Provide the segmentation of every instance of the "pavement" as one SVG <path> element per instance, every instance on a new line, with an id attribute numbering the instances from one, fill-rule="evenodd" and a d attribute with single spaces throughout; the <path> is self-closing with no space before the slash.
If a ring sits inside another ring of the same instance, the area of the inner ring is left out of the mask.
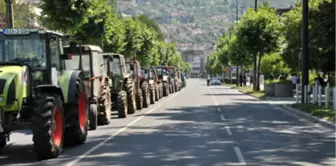
<path id="1" fill-rule="evenodd" d="M 276 166 L 284 165 L 288 166 L 311 165 L 318 165 L 322 166 L 335 165 L 335 131 L 324 127 L 318 124 L 308 121 L 301 117 L 294 115 L 274 101 L 262 101 L 228 87 L 218 86 L 206 87 L 206 80 L 196 79 L 189 79 L 186 88 L 179 92 L 164 98 L 155 104 L 124 119 L 117 119 L 115 114 L 110 125 L 100 126 L 97 130 L 89 132 L 87 142 L 83 145 L 63 149 L 62 155 L 55 159 L 40 161 L 36 161 L 32 144 L 31 131 L 18 131 L 13 133 L 11 137 L 11 144 L 0 151 L 0 166 L 7 166 L 57 165 L 64 166 L 118 165 L 127 166 L 166 166 L 170 165 L 183 166 L 225 166 L 242 165 L 265 166 L 269 165 Z"/>

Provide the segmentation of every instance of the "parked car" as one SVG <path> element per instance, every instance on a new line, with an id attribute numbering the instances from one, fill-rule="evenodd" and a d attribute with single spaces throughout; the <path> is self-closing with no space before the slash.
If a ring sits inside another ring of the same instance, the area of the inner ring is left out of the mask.
<path id="1" fill-rule="evenodd" d="M 221 85 L 221 80 L 217 78 L 212 78 L 210 84 L 211 85 Z"/>

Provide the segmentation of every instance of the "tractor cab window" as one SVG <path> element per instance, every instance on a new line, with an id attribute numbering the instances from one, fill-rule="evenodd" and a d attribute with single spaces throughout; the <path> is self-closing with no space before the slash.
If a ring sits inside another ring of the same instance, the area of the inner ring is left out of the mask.
<path id="1" fill-rule="evenodd" d="M 50 40 L 50 47 L 51 63 L 51 67 L 60 70 L 61 66 L 60 59 L 61 51 L 61 47 L 60 42 L 61 42 L 59 38 L 55 38 Z"/>
<path id="2" fill-rule="evenodd" d="M 78 70 L 79 68 L 80 56 L 77 54 L 72 54 L 72 58 L 68 60 L 65 60 L 65 68 L 68 70 Z M 83 70 L 87 72 L 90 71 L 90 56 L 87 54 L 83 54 L 82 57 L 82 64 Z"/>
<path id="3" fill-rule="evenodd" d="M 149 72 L 149 77 L 151 80 L 154 79 L 154 72 L 152 71 Z"/>
<path id="4" fill-rule="evenodd" d="M 114 58 L 113 61 L 108 62 L 110 63 L 110 69 L 114 75 L 121 75 L 121 74 L 120 59 L 118 58 Z"/>
<path id="5" fill-rule="evenodd" d="M 5 62 L 16 61 L 22 62 L 28 65 L 33 69 L 37 69 L 41 70 L 46 69 L 46 51 L 45 40 L 41 39 L 39 35 L 38 34 L 20 35 L 15 35 L 9 36 L 1 34 L 0 37 L 0 47 L 1 55 L 0 60 Z"/>
<path id="6" fill-rule="evenodd" d="M 159 75 L 163 75 L 163 69 L 161 68 L 156 68 L 157 74 Z"/>
<path id="7" fill-rule="evenodd" d="M 126 65 L 126 69 L 127 73 L 132 74 L 130 75 L 134 75 L 134 65 L 129 63 L 127 64 Z"/>
<path id="8" fill-rule="evenodd" d="M 146 73 L 145 69 L 141 69 L 141 75 L 142 77 L 147 79 L 148 77 L 148 73 Z"/>

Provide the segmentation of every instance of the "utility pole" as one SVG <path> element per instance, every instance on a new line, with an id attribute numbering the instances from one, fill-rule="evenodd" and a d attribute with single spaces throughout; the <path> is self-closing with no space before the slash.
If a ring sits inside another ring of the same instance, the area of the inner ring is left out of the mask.
<path id="1" fill-rule="evenodd" d="M 5 0 L 6 6 L 6 16 L 7 24 L 7 28 L 14 28 L 14 21 L 13 6 L 13 1 L 15 0 Z"/>
<path id="2" fill-rule="evenodd" d="M 303 1 L 302 8 L 302 41 L 301 39 L 302 45 L 302 59 L 301 57 L 302 63 L 302 88 L 303 92 L 304 92 L 306 84 L 307 86 L 309 81 L 309 76 L 308 69 L 309 71 L 308 60 L 309 49 L 308 34 L 308 17 L 309 7 L 308 0 L 301 0 Z M 305 93 L 302 93 L 301 94 L 301 102 L 303 103 L 307 102 L 305 100 Z"/>
<path id="3" fill-rule="evenodd" d="M 253 64 L 254 68 L 253 71 L 254 69 L 253 74 L 253 80 L 252 78 L 253 82 L 253 90 L 256 90 L 260 88 L 257 88 L 258 83 L 257 85 L 257 82 L 258 78 L 256 77 L 258 76 L 257 71 L 257 54 L 255 54 L 253 60 Z M 258 1 L 256 0 L 255 1 L 255 12 L 257 12 L 258 5 Z"/>
<path id="4" fill-rule="evenodd" d="M 236 66 L 236 86 L 237 86 L 241 85 L 239 83 L 240 80 L 239 75 L 239 68 L 237 63 Z M 238 9 L 239 11 L 238 0 L 236 0 L 236 18 L 235 22 L 237 25 L 239 17 L 238 15 L 239 13 Z M 238 56 L 237 54 L 236 56 Z"/>

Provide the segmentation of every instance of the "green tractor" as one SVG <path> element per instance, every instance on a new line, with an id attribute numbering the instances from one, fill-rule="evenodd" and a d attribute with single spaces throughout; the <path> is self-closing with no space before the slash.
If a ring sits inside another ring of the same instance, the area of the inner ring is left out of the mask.
<path id="1" fill-rule="evenodd" d="M 65 70 L 61 59 L 68 59 L 68 55 L 63 54 L 63 44 L 65 36 L 62 34 L 46 30 L 34 29 L 0 29 L 0 96 L 0 146 L 4 147 L 9 139 L 11 131 L 31 129 L 33 134 L 33 141 L 36 155 L 38 159 L 57 158 L 62 150 L 63 144 L 68 145 L 76 145 L 86 143 L 88 124 L 88 101 L 83 80 L 83 72 L 76 70 Z"/>
<path id="2" fill-rule="evenodd" d="M 79 46 L 73 41 L 70 46 L 64 47 L 64 53 L 72 55 L 71 59 L 64 60 L 65 69 L 72 70 L 81 70 L 84 74 L 84 82 L 86 89 L 87 95 L 89 98 L 89 130 L 96 130 L 98 125 L 106 125 L 110 123 L 111 117 L 111 99 L 110 88 L 108 84 L 109 79 L 107 76 L 107 66 L 104 61 L 103 56 L 102 50 L 99 46 L 89 45 L 83 45 Z"/>
<path id="3" fill-rule="evenodd" d="M 125 60 L 123 55 L 112 53 L 104 53 L 104 58 L 107 65 L 107 74 L 110 78 L 109 84 L 111 92 L 111 96 L 112 106 L 113 109 L 117 109 L 119 118 L 126 118 L 128 113 L 129 114 L 133 114 L 135 112 L 134 87 L 133 80 L 132 80 L 130 75 L 126 70 Z"/>

